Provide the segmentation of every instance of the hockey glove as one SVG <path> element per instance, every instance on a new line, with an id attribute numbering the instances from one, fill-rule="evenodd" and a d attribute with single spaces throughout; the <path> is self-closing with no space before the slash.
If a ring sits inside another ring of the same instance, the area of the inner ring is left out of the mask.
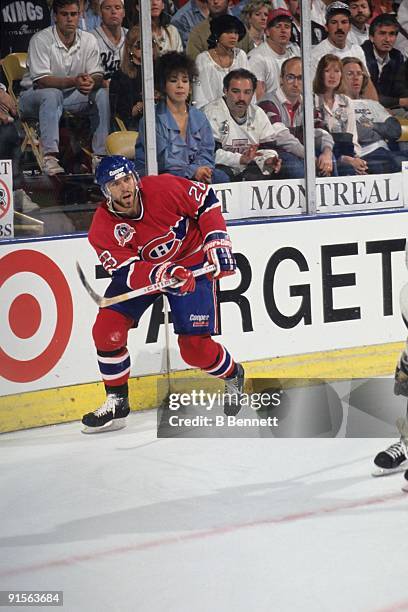
<path id="1" fill-rule="evenodd" d="M 154 283 L 173 278 L 181 281 L 175 286 L 163 289 L 163 291 L 174 294 L 181 295 L 188 293 L 194 292 L 196 284 L 196 282 L 192 271 L 179 265 L 169 262 L 156 267 L 153 272 L 152 278 Z"/>
<path id="2" fill-rule="evenodd" d="M 213 278 L 219 279 L 225 276 L 234 274 L 236 269 L 236 262 L 232 250 L 232 245 L 229 237 L 227 233 L 222 231 L 217 232 L 212 232 L 207 235 L 205 239 L 203 249 L 208 262 L 215 265 L 216 269 L 213 274 Z"/>
<path id="3" fill-rule="evenodd" d="M 408 398 L 408 357 L 404 349 L 401 355 L 398 362 L 395 373 L 394 392 L 395 395 L 402 395 Z"/>

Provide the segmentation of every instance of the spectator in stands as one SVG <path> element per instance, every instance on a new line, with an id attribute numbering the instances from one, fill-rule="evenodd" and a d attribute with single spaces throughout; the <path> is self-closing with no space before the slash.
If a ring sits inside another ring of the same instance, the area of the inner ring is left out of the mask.
<path id="1" fill-rule="evenodd" d="M 187 46 L 188 38 L 193 28 L 207 18 L 209 14 L 208 4 L 206 0 L 187 0 L 189 1 L 180 8 L 179 8 L 171 20 L 171 24 L 176 27 L 181 37 L 184 48 Z"/>
<path id="2" fill-rule="evenodd" d="M 139 25 L 140 20 L 140 16 L 139 5 L 140 0 L 124 0 L 125 8 L 125 14 L 124 27 L 130 28 L 135 25 Z M 176 8 L 175 3 L 171 0 L 164 0 L 164 7 L 163 11 L 169 22 L 171 18 L 176 12 Z"/>
<path id="3" fill-rule="evenodd" d="M 395 5 L 394 0 L 372 0 L 372 13 L 373 19 L 380 15 L 387 14 L 395 14 Z"/>
<path id="4" fill-rule="evenodd" d="M 113 75 L 119 68 L 124 47 L 127 30 L 121 26 L 125 15 L 124 9 L 123 0 L 100 0 L 100 6 L 102 21 L 101 25 L 92 31 L 98 43 L 101 61 L 104 72 L 104 80 L 107 85 Z"/>
<path id="5" fill-rule="evenodd" d="M 383 14 L 375 18 L 370 24 L 369 33 L 370 39 L 362 44 L 362 48 L 365 54 L 366 65 L 370 76 L 378 93 L 380 103 L 387 108 L 394 109 L 408 106 L 408 84 L 406 80 L 405 65 L 405 60 L 400 51 L 394 48 L 395 43 L 398 32 L 398 23 L 394 15 Z M 403 108 L 399 114 L 404 114 Z"/>
<path id="6" fill-rule="evenodd" d="M 99 8 L 99 4 L 98 0 L 79 0 L 79 15 L 78 28 L 82 30 L 90 32 L 98 27 L 101 23 L 101 17 Z M 55 25 L 54 14 L 53 12 L 51 15 L 51 25 Z"/>
<path id="7" fill-rule="evenodd" d="M 248 60 L 245 52 L 237 47 L 238 42 L 245 36 L 246 30 L 244 25 L 238 18 L 227 14 L 212 19 L 210 23 L 210 36 L 208 40 L 209 50 L 199 54 L 196 60 L 199 79 L 195 81 L 193 91 L 193 99 L 198 109 L 223 95 L 223 78 L 230 71 L 242 67 L 248 67 Z"/>
<path id="8" fill-rule="evenodd" d="M 159 55 L 162 55 L 170 51 L 176 51 L 181 52 L 183 49 L 182 41 L 179 33 L 176 27 L 170 24 L 170 17 L 164 10 L 164 4 L 163 0 L 151 0 L 151 22 L 153 39 L 157 47 Z"/>
<path id="9" fill-rule="evenodd" d="M 292 15 L 285 9 L 276 9 L 269 12 L 266 33 L 266 41 L 260 44 L 257 48 L 252 50 L 249 54 L 249 64 L 250 70 L 254 73 L 257 78 L 257 82 L 256 97 L 258 100 L 271 93 L 279 86 L 280 67 L 283 62 L 290 57 L 296 56 L 300 56 L 300 50 L 298 46 L 290 43 L 292 22 L 293 20 Z"/>
<path id="10" fill-rule="evenodd" d="M 350 0 L 349 5 L 351 16 L 351 28 L 348 37 L 348 41 L 353 44 L 359 45 L 361 46 L 369 37 L 369 23 L 372 17 L 371 0 Z"/>
<path id="11" fill-rule="evenodd" d="M 199 54 L 207 50 L 208 50 L 208 39 L 210 36 L 210 23 L 213 18 L 231 13 L 228 9 L 229 0 L 207 0 L 209 12 L 209 16 L 196 26 L 192 30 L 188 39 L 187 47 L 186 51 L 188 56 L 195 60 Z M 249 35 L 246 33 L 243 39 L 238 43 L 238 47 L 245 51 L 246 53 L 250 50 L 251 46 Z"/>
<path id="12" fill-rule="evenodd" d="M 44 154 L 44 172 L 49 175 L 53 175 L 65 172 L 58 161 L 59 147 L 59 121 L 65 109 L 75 114 L 89 113 L 93 135 L 92 145 L 94 154 L 98 156 L 106 154 L 105 140 L 109 130 L 109 102 L 107 90 L 102 88 L 103 72 L 99 58 L 99 50 L 95 37 L 91 34 L 78 29 L 79 13 L 79 4 L 77 0 L 54 0 L 53 9 L 56 24 L 34 35 L 29 44 L 27 67 L 29 72 L 24 77 L 21 84 L 24 89 L 20 97 L 20 110 L 23 116 L 38 117 L 40 126 L 41 142 Z"/>
<path id="13" fill-rule="evenodd" d="M 11 96 L 7 93 L 4 85 L 0 83 L 0 160 L 11 159 L 12 164 L 13 184 L 13 202 L 15 211 L 28 213 L 39 209 L 38 205 L 33 202 L 22 188 L 23 186 L 23 177 L 20 164 L 21 158 L 21 145 L 22 139 L 21 135 L 21 130 L 18 125 L 17 108 Z"/>
<path id="14" fill-rule="evenodd" d="M 293 153 L 304 160 L 303 110 L 302 93 L 302 69 L 301 58 L 295 57 L 285 60 L 281 67 L 280 86 L 271 94 L 262 99 L 258 104 L 266 113 L 272 124 L 279 122 L 284 124 L 298 141 L 301 146 Z M 331 176 L 336 170 L 333 166 L 333 159 L 332 155 L 334 143 L 332 136 L 322 127 L 322 123 L 316 115 L 315 122 L 315 143 L 317 172 L 321 176 Z"/>
<path id="15" fill-rule="evenodd" d="M 273 6 L 270 0 L 249 0 L 242 10 L 241 17 L 242 20 L 247 29 L 250 40 L 253 48 L 257 47 L 266 40 L 266 30 L 268 15 Z"/>
<path id="16" fill-rule="evenodd" d="M 271 124 L 265 112 L 258 106 L 251 103 L 256 86 L 256 76 L 246 69 L 238 69 L 227 74 L 224 79 L 224 96 L 208 104 L 204 109 L 211 125 L 216 145 L 216 169 L 224 174 L 224 181 L 255 180 L 271 179 L 275 177 L 280 179 L 297 178 L 303 175 L 303 162 L 297 157 L 303 146 L 299 142 L 282 123 Z"/>
<path id="17" fill-rule="evenodd" d="M 90 32 L 95 29 L 100 25 L 101 21 L 101 17 L 99 9 L 98 0 L 79 0 L 79 7 L 80 11 L 79 18 L 78 28 L 82 30 Z"/>
<path id="18" fill-rule="evenodd" d="M 286 0 L 286 5 L 292 16 L 292 32 L 290 41 L 300 47 L 301 45 L 301 31 L 300 0 Z M 327 37 L 327 32 L 325 27 L 312 19 L 311 21 L 312 39 L 312 45 L 315 45 L 319 43 Z"/>
<path id="19" fill-rule="evenodd" d="M 358 140 L 354 111 L 351 99 L 339 92 L 341 87 L 343 73 L 341 60 L 335 55 L 327 53 L 319 62 L 313 84 L 313 88 L 316 95 L 315 105 L 328 130 L 331 134 L 335 143 L 333 151 L 337 164 L 338 175 L 367 174 L 367 163 L 360 158 L 361 150 Z"/>
<path id="20" fill-rule="evenodd" d="M 111 116 L 111 124 L 114 125 L 114 120 L 116 116 L 122 120 L 128 130 L 138 130 L 140 118 L 143 114 L 142 76 L 141 67 L 141 47 L 140 30 L 139 26 L 133 26 L 128 32 L 126 36 L 122 58 L 119 70 L 113 76 L 110 83 L 109 92 Z M 158 55 L 157 50 L 157 46 L 153 44 L 153 61 L 156 62 Z"/>
<path id="21" fill-rule="evenodd" d="M 348 56 L 359 57 L 365 64 L 365 58 L 364 53 L 359 45 L 353 44 L 349 41 L 348 36 L 350 31 L 351 25 L 350 19 L 351 13 L 348 5 L 343 2 L 335 1 L 328 5 L 326 12 L 326 25 L 328 33 L 328 38 L 312 48 L 312 74 L 315 74 L 317 65 L 322 57 L 327 54 L 333 54 L 340 58 Z M 370 79 L 365 92 L 365 97 L 374 99 L 378 99 L 376 91 Z"/>
<path id="22" fill-rule="evenodd" d="M 0 12 L 0 57 L 4 57 L 10 53 L 19 52 L 26 52 L 31 38 L 34 34 L 50 25 L 50 11 L 48 6 L 46 0 L 20 0 L 17 4 L 16 0 L 2 0 Z"/>
<path id="23" fill-rule="evenodd" d="M 401 162 L 407 159 L 405 155 L 390 150 L 386 141 L 397 141 L 401 134 L 401 126 L 397 119 L 391 116 L 387 110 L 378 102 L 361 98 L 368 75 L 362 62 L 356 58 L 349 57 L 342 60 L 343 66 L 343 77 L 344 91 L 351 99 L 354 110 L 357 127 L 358 140 L 361 147 L 361 158 L 367 162 L 369 174 L 396 172 L 401 171 Z"/>
<path id="24" fill-rule="evenodd" d="M 156 107 L 156 138 L 158 169 L 160 173 L 169 173 L 206 183 L 211 183 L 213 179 L 214 161 L 214 141 L 210 125 L 204 113 L 189 104 L 192 83 L 197 74 L 195 63 L 183 53 L 170 52 L 158 58 L 157 67 L 157 83 L 162 99 Z M 139 136 L 136 145 L 135 165 L 138 172 L 142 175 L 146 174 L 145 159 L 143 117 L 140 122 Z"/>

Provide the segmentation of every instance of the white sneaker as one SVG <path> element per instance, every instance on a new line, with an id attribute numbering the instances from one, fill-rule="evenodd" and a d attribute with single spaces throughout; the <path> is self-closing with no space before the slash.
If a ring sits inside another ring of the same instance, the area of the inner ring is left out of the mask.
<path id="1" fill-rule="evenodd" d="M 32 212 L 40 210 L 40 207 L 34 202 L 31 199 L 26 192 L 22 189 L 18 189 L 13 192 L 14 200 L 14 207 L 17 212 L 21 212 L 26 213 Z"/>
<path id="2" fill-rule="evenodd" d="M 103 157 L 104 156 L 97 155 L 93 155 L 92 158 L 92 174 L 95 174 L 96 169 L 100 162 L 102 161 Z"/>
<path id="3" fill-rule="evenodd" d="M 59 160 L 53 156 L 48 155 L 44 156 L 43 169 L 44 174 L 49 176 L 53 176 L 59 174 L 65 173 L 64 168 L 59 164 Z"/>

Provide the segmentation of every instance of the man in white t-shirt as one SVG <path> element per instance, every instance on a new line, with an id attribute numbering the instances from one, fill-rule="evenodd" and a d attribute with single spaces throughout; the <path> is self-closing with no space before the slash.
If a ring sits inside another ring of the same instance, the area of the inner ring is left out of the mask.
<path id="1" fill-rule="evenodd" d="M 44 155 L 43 173 L 51 176 L 65 172 L 58 159 L 59 149 L 59 122 L 64 110 L 76 114 L 89 113 L 93 135 L 92 145 L 94 156 L 106 155 L 105 141 L 109 131 L 110 111 L 107 89 L 102 87 L 103 74 L 98 46 L 95 37 L 89 33 L 78 29 L 79 15 L 79 0 L 54 0 L 53 8 L 56 24 L 39 32 L 32 37 L 29 45 L 27 63 L 28 72 L 20 83 L 26 90 L 21 94 L 19 105 L 23 117 L 39 117 L 41 143 Z"/>
<path id="2" fill-rule="evenodd" d="M 349 34 L 351 27 L 351 13 L 348 4 L 336 0 L 336 1 L 329 4 L 326 10 L 326 26 L 328 33 L 328 38 L 312 48 L 311 71 L 314 76 L 320 59 L 327 54 L 333 54 L 341 59 L 349 56 L 358 58 L 366 65 L 365 55 L 360 45 L 351 43 L 349 39 Z M 367 98 L 378 100 L 377 93 L 370 79 L 363 95 Z"/>
<path id="3" fill-rule="evenodd" d="M 100 0 L 100 7 L 102 20 L 101 25 L 91 32 L 95 37 L 99 46 L 101 62 L 104 72 L 104 81 L 109 81 L 113 75 L 119 68 L 124 46 L 127 29 L 122 27 L 122 25 L 125 15 L 123 0 Z"/>
<path id="4" fill-rule="evenodd" d="M 280 72 L 280 67 L 285 60 L 291 57 L 300 56 L 300 50 L 297 44 L 290 43 L 293 17 L 289 11 L 285 9 L 275 9 L 269 12 L 266 30 L 266 41 L 262 43 L 257 47 L 249 52 L 249 68 L 254 73 L 258 80 L 256 92 L 256 96 L 258 100 L 271 93 L 279 86 Z"/>

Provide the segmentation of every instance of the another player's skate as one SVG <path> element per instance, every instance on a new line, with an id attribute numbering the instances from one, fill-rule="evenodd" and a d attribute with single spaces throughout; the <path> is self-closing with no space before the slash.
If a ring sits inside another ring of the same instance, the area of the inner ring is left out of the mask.
<path id="1" fill-rule="evenodd" d="M 237 363 L 237 372 L 235 376 L 225 380 L 224 413 L 227 416 L 236 416 L 241 408 L 240 399 L 243 392 L 245 372 L 241 364 Z"/>
<path id="2" fill-rule="evenodd" d="M 126 418 L 130 411 L 128 397 L 121 396 L 113 394 L 108 394 L 106 400 L 102 406 L 93 412 L 88 413 L 83 416 L 82 421 L 84 427 L 82 432 L 89 434 L 118 430 L 126 427 Z"/>
<path id="3" fill-rule="evenodd" d="M 406 420 L 402 418 L 397 420 L 397 426 L 401 435 L 400 441 L 391 445 L 385 450 L 377 454 L 374 460 L 374 464 L 379 468 L 373 472 L 373 476 L 383 476 L 392 474 L 406 470 L 408 466 L 408 424 Z"/>

